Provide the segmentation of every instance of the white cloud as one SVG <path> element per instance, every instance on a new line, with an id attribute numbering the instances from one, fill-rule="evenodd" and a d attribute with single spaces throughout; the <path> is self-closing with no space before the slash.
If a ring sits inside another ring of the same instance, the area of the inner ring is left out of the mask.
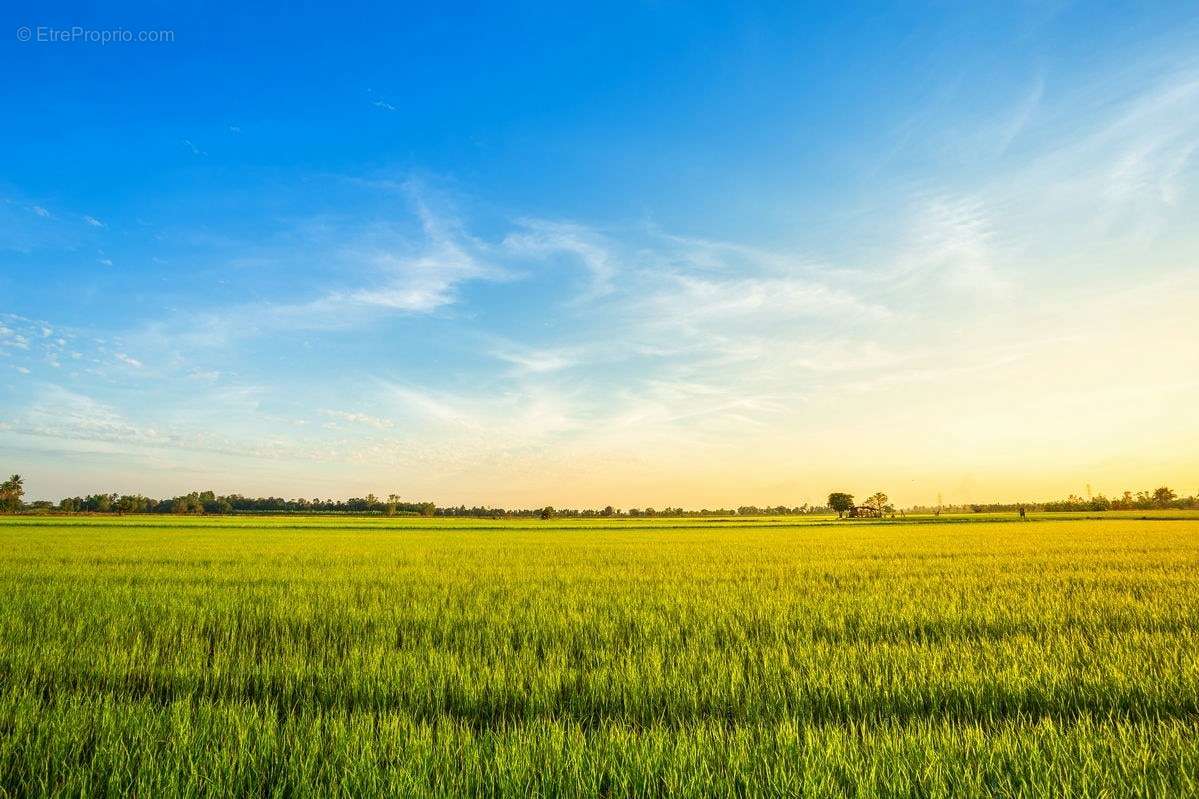
<path id="1" fill-rule="evenodd" d="M 0 345 L 11 347 L 24 350 L 29 350 L 29 338 L 25 335 L 16 332 L 10 328 L 0 325 Z"/>
<path id="2" fill-rule="evenodd" d="M 472 280 L 505 280 L 511 276 L 508 272 L 485 259 L 484 246 L 464 233 L 460 222 L 450 214 L 435 212 L 422 186 L 410 181 L 402 185 L 418 216 L 425 239 L 418 252 L 402 253 L 376 247 L 359 249 L 350 253 L 362 263 L 369 264 L 382 279 L 372 287 L 330 293 L 320 303 L 326 310 L 349 305 L 363 305 L 411 313 L 429 313 L 457 302 L 459 285 Z"/>
<path id="3" fill-rule="evenodd" d="M 990 207 L 1004 210 L 1004 218 L 994 220 L 996 224 L 1007 224 L 1028 240 L 1048 245 L 1061 240 L 1062 246 L 1108 252 L 1124 241 L 1138 246 L 1162 234 L 1171 225 L 1189 224 L 1180 203 L 1193 181 L 1186 178 L 1199 140 L 1199 68 L 1191 67 L 1156 73 L 1140 69 L 1106 83 L 1083 90 L 1075 104 L 1061 102 L 1055 126 L 1042 126 L 1039 150 L 1020 165 L 1009 165 L 979 191 Z"/>
<path id="4" fill-rule="evenodd" d="M 576 355 L 571 351 L 563 349 L 541 349 L 519 348 L 507 345 L 491 352 L 493 357 L 511 364 L 521 373 L 534 374 L 548 373 L 570 368 L 578 362 Z"/>
<path id="5" fill-rule="evenodd" d="M 89 215 L 84 215 L 82 218 L 85 223 L 91 226 L 99 228 L 104 228 L 106 227 L 105 223 L 94 217 Z"/>
<path id="6" fill-rule="evenodd" d="M 381 430 L 392 429 L 395 425 L 391 420 L 373 416 L 364 413 L 356 412 L 348 412 L 336 410 L 322 409 L 321 414 L 340 421 L 363 425 Z"/>
<path id="7" fill-rule="evenodd" d="M 884 281 L 892 281 L 905 290 L 926 290 L 930 282 L 951 289 L 993 294 L 1004 291 L 1007 285 L 996 268 L 995 232 L 986 207 L 981 200 L 953 197 L 935 197 L 921 204 L 912 222 L 909 241 L 889 270 L 879 274 Z"/>
<path id="8" fill-rule="evenodd" d="M 389 278 L 379 286 L 331 294 L 325 299 L 326 305 L 358 304 L 411 313 L 429 313 L 456 302 L 458 285 L 462 282 L 479 276 L 483 273 L 474 261 L 453 248 L 439 248 L 435 252 L 414 257 L 399 256 L 383 252 L 371 254 L 364 259 Z"/>
<path id="9" fill-rule="evenodd" d="M 579 300 L 593 299 L 612 293 L 614 289 L 613 281 L 618 271 L 618 266 L 608 246 L 595 232 L 582 225 L 527 219 L 520 222 L 525 232 L 509 234 L 504 240 L 504 248 L 512 255 L 540 257 L 562 253 L 575 256 L 589 273 L 590 287 Z"/>
<path id="10" fill-rule="evenodd" d="M 401 404 L 425 419 L 434 421 L 466 431 L 482 431 L 485 427 L 484 423 L 478 419 L 478 412 L 468 407 L 473 403 L 464 398 L 442 392 L 437 393 L 422 389 L 399 385 L 389 385 L 390 396 Z"/>
<path id="11" fill-rule="evenodd" d="M 769 319 L 807 317 L 842 317 L 846 315 L 884 320 L 892 315 L 887 308 L 867 302 L 848 292 L 803 279 L 756 277 L 717 279 L 675 275 L 665 288 L 649 298 L 645 312 L 658 322 L 666 320 L 682 323 L 707 323 L 722 324 L 728 320 L 740 319 L 759 323 Z"/>
<path id="12" fill-rule="evenodd" d="M 115 353 L 116 359 L 128 365 L 136 368 L 140 368 L 143 366 L 142 362 L 122 352 Z"/>
<path id="13" fill-rule="evenodd" d="M 346 330 L 373 324 L 390 314 L 419 315 L 431 314 L 459 303 L 461 286 L 472 281 L 504 281 L 514 279 L 514 274 L 489 260 L 489 246 L 468 235 L 451 212 L 436 208 L 420 185 L 412 181 L 371 187 L 402 191 L 409 198 L 420 224 L 421 236 L 414 239 L 405 229 L 387 224 L 355 225 L 315 230 L 303 226 L 294 234 L 307 256 L 317 252 L 325 264 L 332 264 L 342 285 L 314 290 L 312 299 L 291 302 L 263 301 L 189 314 L 177 314 L 149 324 L 133 335 L 142 347 L 164 347 L 177 351 L 226 346 L 235 341 L 285 331 L 319 331 Z M 293 255 L 290 248 L 275 256 L 282 259 Z"/>

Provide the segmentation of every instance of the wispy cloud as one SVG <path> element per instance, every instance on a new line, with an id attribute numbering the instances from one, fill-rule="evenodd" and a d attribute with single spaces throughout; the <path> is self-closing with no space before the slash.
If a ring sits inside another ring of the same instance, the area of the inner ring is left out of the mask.
<path id="1" fill-rule="evenodd" d="M 577 351 L 566 349 L 540 349 L 514 346 L 510 342 L 490 351 L 493 357 L 513 365 L 519 374 L 541 374 L 559 371 L 574 366 L 578 361 Z"/>
<path id="2" fill-rule="evenodd" d="M 308 287 L 309 298 L 261 301 L 186 314 L 173 314 L 170 318 L 149 322 L 134 337 L 148 348 L 166 343 L 176 349 L 223 347 L 244 339 L 287 331 L 328 331 L 361 328 L 393 315 L 414 316 L 429 315 L 458 304 L 462 286 L 473 281 L 491 282 L 515 280 L 515 274 L 491 259 L 490 247 L 467 234 L 452 211 L 413 180 L 381 187 L 388 191 L 398 191 L 405 197 L 421 228 L 418 236 L 409 235 L 403 226 L 384 223 L 346 225 L 330 231 L 319 228 L 313 240 L 301 225 L 292 244 L 272 257 L 283 260 L 299 252 L 307 259 L 317 257 L 337 278 Z"/>
<path id="3" fill-rule="evenodd" d="M 935 197 L 921 203 L 914 214 L 908 238 L 890 269 L 880 273 L 879 277 L 907 289 L 929 289 L 929 281 L 936 281 L 944 287 L 992 295 L 1004 291 L 1006 283 L 997 268 L 994 229 L 985 204 L 977 199 L 954 197 Z"/>
<path id="4" fill-rule="evenodd" d="M 869 302 L 847 291 L 833 288 L 805 279 L 791 279 L 767 277 L 744 277 L 721 279 L 709 279 L 685 275 L 673 275 L 666 288 L 650 296 L 645 311 L 652 319 L 686 323 L 702 322 L 723 324 L 734 319 L 747 319 L 759 324 L 769 319 L 806 317 L 843 318 L 847 316 L 886 319 L 892 314 L 887 308 Z"/>
<path id="5" fill-rule="evenodd" d="M 1103 87 L 1103 94 L 1090 100 L 1086 112 L 1068 106 L 1043 127 L 1039 150 L 1031 152 L 1022 164 L 1008 169 L 979 189 L 994 207 L 1003 208 L 1013 228 L 1018 226 L 1022 236 L 1048 241 L 1062 238 L 1108 250 L 1120 241 L 1144 242 L 1164 232 L 1169 224 L 1184 224 L 1177 208 L 1189 185 L 1186 176 L 1199 140 L 1199 64 L 1138 77 L 1134 90 Z"/>
<path id="6" fill-rule="evenodd" d="M 395 425 L 393 421 L 359 412 L 350 412 L 326 409 L 322 409 L 321 413 L 325 416 L 343 422 L 363 425 L 380 430 L 392 429 Z"/>
<path id="7" fill-rule="evenodd" d="M 1002 155 L 1008 150 L 1029 124 L 1041 104 L 1045 89 L 1045 72 L 1039 72 L 1032 82 L 1027 91 L 1012 110 L 1006 121 L 1000 125 L 998 136 L 998 152 Z"/>
<path id="8" fill-rule="evenodd" d="M 84 215 L 82 218 L 85 223 L 90 226 L 100 228 L 105 228 L 106 226 L 104 222 L 90 215 Z"/>
<path id="9" fill-rule="evenodd" d="M 598 234 L 582 225 L 524 218 L 520 223 L 524 231 L 510 234 L 504 239 L 504 248 L 515 256 L 540 257 L 557 254 L 572 256 L 587 270 L 590 281 L 588 289 L 576 300 L 588 300 L 604 296 L 614 291 L 613 280 L 619 269 L 611 252 Z"/>
<path id="10" fill-rule="evenodd" d="M 506 270 L 488 261 L 479 244 L 463 232 L 461 224 L 452 214 L 436 212 L 421 185 L 410 180 L 402 185 L 420 221 L 425 240 L 414 253 L 399 253 L 377 247 L 354 251 L 352 255 L 371 267 L 382 279 L 372 287 L 330 293 L 322 301 L 323 306 L 363 305 L 410 313 L 429 313 L 456 302 L 458 288 L 462 283 L 473 280 L 502 280 L 510 277 Z"/>

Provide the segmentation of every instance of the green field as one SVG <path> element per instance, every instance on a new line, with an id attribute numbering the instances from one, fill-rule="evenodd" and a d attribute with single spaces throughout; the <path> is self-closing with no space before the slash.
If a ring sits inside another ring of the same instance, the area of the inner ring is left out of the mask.
<path id="1" fill-rule="evenodd" d="M 1199 519 L 1176 513 L 1168 518 L 1040 519 L 1027 523 L 976 517 L 890 524 L 788 519 L 517 522 L 288 516 L 199 519 L 163 517 L 0 518 L 0 795 L 524 796 L 747 795 L 792 796 L 1199 796 Z"/>

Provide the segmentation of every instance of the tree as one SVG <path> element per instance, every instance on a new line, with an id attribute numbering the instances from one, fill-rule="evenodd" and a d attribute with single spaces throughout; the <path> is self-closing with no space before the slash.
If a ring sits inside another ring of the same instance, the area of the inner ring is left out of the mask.
<path id="1" fill-rule="evenodd" d="M 14 511 L 19 510 L 22 506 L 22 499 L 24 492 L 22 477 L 18 474 L 14 474 L 7 480 L 0 485 L 0 510 L 9 511 Z"/>
<path id="2" fill-rule="evenodd" d="M 829 508 L 836 512 L 840 518 L 854 507 L 854 496 L 849 494 L 840 492 L 835 492 L 829 494 L 827 502 Z"/>
<path id="3" fill-rule="evenodd" d="M 547 506 L 542 509 L 540 516 L 541 520 L 548 520 L 552 518 L 555 512 L 553 506 Z"/>
<path id="4" fill-rule="evenodd" d="M 1153 494 L 1153 504 L 1158 507 L 1168 507 L 1170 503 L 1176 499 L 1176 495 L 1174 491 L 1167 487 L 1163 486 L 1156 489 Z"/>
<path id="5" fill-rule="evenodd" d="M 876 510 L 881 517 L 884 513 L 889 499 L 887 495 L 881 491 L 875 493 L 866 500 L 866 504 Z"/>

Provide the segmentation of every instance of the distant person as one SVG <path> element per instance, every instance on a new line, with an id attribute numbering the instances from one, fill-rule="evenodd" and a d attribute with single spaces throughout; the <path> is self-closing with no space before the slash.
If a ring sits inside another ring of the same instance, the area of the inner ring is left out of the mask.
<path id="1" fill-rule="evenodd" d="M 1024 506 L 1019 506 L 1019 516 L 1021 520 L 1026 520 L 1027 516 L 1026 515 L 1026 510 Z"/>

